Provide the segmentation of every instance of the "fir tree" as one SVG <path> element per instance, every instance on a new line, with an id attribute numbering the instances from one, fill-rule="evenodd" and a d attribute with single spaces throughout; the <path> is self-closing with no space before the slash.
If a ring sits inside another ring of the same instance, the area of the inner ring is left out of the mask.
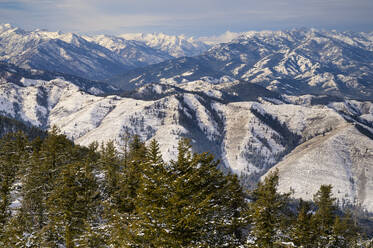
<path id="1" fill-rule="evenodd" d="M 24 160 L 27 160 L 27 154 L 25 150 L 28 142 L 24 134 L 20 132 L 12 134 L 6 135 L 0 142 L 0 244 L 5 244 L 7 239 L 6 229 L 7 225 L 11 218 L 12 211 L 10 207 L 12 200 L 11 195 L 12 187 L 16 180 L 16 176 L 22 165 Z"/>
<path id="2" fill-rule="evenodd" d="M 141 165 L 142 170 L 142 174 L 139 188 L 137 192 L 136 209 L 136 213 L 138 213 L 138 219 L 132 229 L 133 233 L 135 239 L 140 239 L 140 241 L 136 241 L 151 247 L 166 247 L 170 245 L 165 219 L 166 210 L 168 207 L 168 200 L 170 192 L 169 183 L 169 174 L 160 154 L 159 145 L 156 140 L 152 140 L 147 150 L 145 159 Z M 139 234 L 139 233 L 141 233 L 141 239 Z"/>
<path id="3" fill-rule="evenodd" d="M 264 182 L 259 182 L 257 188 L 253 192 L 254 202 L 251 204 L 249 213 L 252 225 L 252 227 L 250 235 L 253 241 L 249 245 L 249 247 L 264 247 L 262 248 L 278 247 L 282 240 L 282 235 L 281 224 L 283 220 L 285 208 L 288 206 L 288 200 L 289 194 L 281 194 L 277 193 L 278 179 L 278 170 L 269 174 L 264 180 Z"/>
<path id="4" fill-rule="evenodd" d="M 291 239 L 294 243 L 297 246 L 301 246 L 305 248 L 310 248 L 314 247 L 314 243 L 315 233 L 314 228 L 312 221 L 312 214 L 311 207 L 310 203 L 300 200 L 299 206 L 298 209 L 298 215 L 292 228 L 290 233 Z"/>
<path id="5" fill-rule="evenodd" d="M 131 140 L 129 146 L 129 150 L 125 157 L 120 158 L 118 152 L 115 152 L 116 163 L 119 165 L 119 169 L 115 174 L 118 183 L 116 188 L 111 191 L 108 196 L 109 203 L 105 202 L 105 214 L 107 217 L 109 224 L 111 236 L 109 243 L 114 246 L 118 247 L 122 246 L 124 241 L 129 239 L 130 232 L 128 226 L 137 218 L 135 213 L 136 205 L 137 192 L 139 188 L 142 168 L 141 164 L 146 160 L 146 148 L 144 143 L 140 141 L 139 136 L 134 136 Z"/>
<path id="6" fill-rule="evenodd" d="M 352 219 L 351 214 L 352 213 L 348 212 L 342 216 L 337 216 L 334 221 L 333 227 L 333 231 L 332 240 L 330 247 L 339 247 L 341 248 L 356 247 L 357 243 L 358 235 L 358 230 Z"/>
<path id="7" fill-rule="evenodd" d="M 253 201 L 247 205 L 244 194 L 236 176 L 224 174 L 217 169 L 218 163 L 210 153 L 194 153 L 188 140 L 182 139 L 179 143 L 177 160 L 168 163 L 164 162 L 160 153 L 159 145 L 154 139 L 147 148 L 138 136 L 128 139 L 128 150 L 122 154 L 117 151 L 112 141 L 97 151 L 98 146 L 96 142 L 86 148 L 75 145 L 55 129 L 47 137 L 29 142 L 22 133 L 9 135 L 0 140 L 0 247 L 7 247 L 112 247 L 240 247 L 248 234 L 251 242 L 247 247 L 282 247 L 286 245 L 283 241 L 292 241 L 297 247 L 370 247 L 371 243 L 361 240 L 356 226 L 349 213 L 343 214 L 338 211 L 331 193 L 331 186 L 322 185 L 314 197 L 317 211 L 313 214 L 308 203 L 300 202 L 296 218 L 288 214 L 289 210 L 288 194 L 277 194 L 278 172 L 272 173 L 252 193 Z M 10 206 L 16 199 L 22 202 L 20 207 Z"/>
<path id="8" fill-rule="evenodd" d="M 61 175 L 58 179 L 55 187 L 48 199 L 49 210 L 51 214 L 50 218 L 51 220 L 50 224 L 55 225 L 54 230 L 58 232 L 63 238 L 63 242 L 66 248 L 70 248 L 75 247 L 78 242 L 75 241 L 80 239 L 80 235 L 85 234 L 87 226 L 91 221 L 94 215 L 98 197 L 97 184 L 88 164 L 84 164 L 81 162 L 77 162 L 64 166 Z"/>
<path id="9" fill-rule="evenodd" d="M 317 242 L 318 247 L 323 247 L 327 245 L 332 237 L 333 231 L 333 225 L 335 220 L 336 214 L 335 198 L 332 197 L 332 185 L 321 185 L 319 190 L 314 196 L 314 201 L 318 209 L 313 217 L 313 221 L 316 228 Z"/>
<path id="10" fill-rule="evenodd" d="M 118 155 L 113 141 L 110 141 L 105 145 L 102 144 L 101 148 L 100 157 L 98 161 L 102 170 L 105 172 L 105 194 L 109 197 L 113 196 L 116 191 L 118 190 L 119 184 L 119 179 L 118 179 L 120 171 L 120 162 L 117 155 Z M 111 201 L 116 201 L 113 199 L 108 199 Z"/>
<path id="11" fill-rule="evenodd" d="M 169 206 L 167 210 L 166 219 L 169 227 L 169 233 L 174 241 L 174 246 L 189 247 L 212 247 L 233 246 L 240 243 L 240 236 L 237 234 L 242 226 L 240 222 L 241 212 L 245 205 L 242 192 L 236 177 L 225 176 L 217 169 L 218 161 L 215 161 L 212 155 L 207 153 L 197 154 L 192 153 L 189 141 L 184 139 L 179 142 L 178 152 L 178 160 L 171 162 L 171 194 L 169 198 Z"/>

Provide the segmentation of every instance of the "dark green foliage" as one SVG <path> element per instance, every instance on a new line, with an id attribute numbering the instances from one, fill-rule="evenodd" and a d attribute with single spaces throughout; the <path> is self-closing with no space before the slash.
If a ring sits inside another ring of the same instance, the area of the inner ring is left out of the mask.
<path id="1" fill-rule="evenodd" d="M 171 194 L 169 198 L 168 214 L 170 223 L 170 233 L 172 237 L 179 246 L 186 247 L 213 247 L 234 246 L 239 244 L 241 240 L 240 230 L 243 225 L 242 220 L 242 216 L 245 205 L 242 190 L 235 176 L 224 176 L 217 168 L 218 162 L 214 161 L 213 155 L 207 153 L 197 154 L 193 154 L 189 143 L 186 139 L 179 142 L 178 153 L 178 157 L 176 161 L 171 162 L 172 183 L 171 184 Z"/>
<path id="2" fill-rule="evenodd" d="M 291 240 L 293 241 L 295 245 L 300 246 L 302 245 L 305 248 L 310 248 L 314 247 L 314 242 L 316 235 L 315 228 L 314 224 L 312 220 L 312 212 L 311 205 L 309 202 L 305 202 L 301 200 L 299 204 L 298 210 L 298 214 L 290 233 Z"/>
<path id="3" fill-rule="evenodd" d="M 7 237 L 5 231 L 7 224 L 10 220 L 11 216 L 11 212 L 10 205 L 12 200 L 11 197 L 12 186 L 16 181 L 16 177 L 19 170 L 20 170 L 22 161 L 27 158 L 26 151 L 26 147 L 28 142 L 25 136 L 21 133 L 16 133 L 14 134 L 7 134 L 4 138 L 0 140 L 0 244 L 2 244 Z"/>
<path id="4" fill-rule="evenodd" d="M 283 220 L 285 219 L 286 209 L 288 205 L 288 200 L 289 194 L 281 194 L 277 193 L 278 179 L 279 179 L 277 170 L 266 177 L 263 182 L 259 182 L 258 187 L 253 192 L 254 201 L 250 207 L 250 217 L 252 225 L 251 236 L 253 240 L 251 244 L 252 247 L 278 247 L 283 240 L 283 232 L 285 228 L 282 224 Z"/>
<path id="5" fill-rule="evenodd" d="M 96 209 L 98 202 L 95 200 L 98 199 L 99 193 L 97 190 L 97 184 L 90 168 L 89 164 L 85 164 L 77 162 L 65 166 L 61 172 L 60 176 L 56 181 L 56 185 L 47 200 L 48 209 L 50 221 L 49 226 L 55 226 L 59 227 L 54 233 L 58 232 L 58 236 L 63 237 L 63 241 L 66 245 L 66 248 L 75 247 L 76 243 L 80 239 L 80 235 L 85 234 L 86 231 L 90 231 L 90 223 L 94 222 L 97 217 L 94 215 L 97 213 Z"/>
<path id="6" fill-rule="evenodd" d="M 334 221 L 336 214 L 335 198 L 332 197 L 332 185 L 322 185 L 319 190 L 314 197 L 314 201 L 318 208 L 317 212 L 315 214 L 313 219 L 317 226 L 318 230 L 318 234 L 325 236 L 332 234 L 332 229 Z"/>
<path id="7" fill-rule="evenodd" d="M 0 137 L 4 136 L 8 133 L 13 133 L 21 131 L 25 133 L 30 139 L 33 139 L 39 137 L 44 137 L 46 136 L 46 132 L 45 132 L 40 129 L 16 120 L 5 116 L 0 116 Z"/>
<path id="8" fill-rule="evenodd" d="M 341 216 L 337 216 L 337 207 L 335 204 L 335 198 L 332 197 L 332 185 L 321 185 L 320 189 L 314 196 L 314 201 L 317 207 L 316 213 L 312 216 L 312 220 L 315 232 L 315 240 L 314 238 L 315 247 L 354 247 L 356 244 L 358 236 L 358 231 L 356 225 L 352 219 L 351 213 L 347 212 L 347 213 Z"/>
<path id="9" fill-rule="evenodd" d="M 288 244 L 292 243 L 299 247 L 354 247 L 360 238 L 352 215 L 338 212 L 331 194 L 331 186 L 322 186 L 315 196 L 316 207 L 301 201 L 297 209 L 292 212 L 288 201 L 289 195 L 277 193 L 278 176 L 277 171 L 263 180 L 251 194 L 251 203 L 246 202 L 246 196 L 236 175 L 225 175 L 217 169 L 219 162 L 209 153 L 193 153 L 189 140 L 183 139 L 179 142 L 177 159 L 168 163 L 163 161 L 158 143 L 153 139 L 147 147 L 138 136 L 128 137 L 122 153 L 118 152 L 114 142 L 104 143 L 98 151 L 98 144 L 94 143 L 87 148 L 75 145 L 63 135 L 58 135 L 58 131 L 55 127 L 47 137 L 30 140 L 20 133 L 8 135 L 0 140 L 0 247 L 7 247 L 113 247 L 241 247 L 283 247 Z M 21 203 L 17 206 L 13 205 L 16 199 Z"/>

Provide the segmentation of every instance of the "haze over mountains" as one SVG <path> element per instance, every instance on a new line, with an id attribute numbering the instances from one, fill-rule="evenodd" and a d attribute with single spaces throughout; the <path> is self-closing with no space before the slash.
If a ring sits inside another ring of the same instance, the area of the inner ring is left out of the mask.
<path id="1" fill-rule="evenodd" d="M 114 139 L 120 144 L 120 135 L 126 132 L 139 135 L 144 140 L 157 139 L 166 158 L 171 159 L 175 156 L 177 143 L 181 136 L 191 138 L 197 151 L 211 151 L 222 161 L 221 169 L 238 173 L 246 186 L 251 187 L 272 168 L 278 168 L 280 172 L 280 190 L 287 192 L 291 187 L 295 192 L 294 196 L 310 199 L 322 183 L 334 183 L 334 194 L 342 201 L 359 204 L 373 212 L 373 34 L 302 29 L 286 31 L 247 32 L 231 42 L 210 46 L 193 39 L 182 36 L 169 36 L 162 34 L 125 34 L 117 37 L 102 35 L 92 37 L 54 32 L 38 31 L 27 32 L 4 24 L 0 28 L 0 58 L 3 62 L 0 67 L 0 110 L 1 114 L 41 128 L 45 130 L 56 124 L 69 138 L 82 145 Z"/>

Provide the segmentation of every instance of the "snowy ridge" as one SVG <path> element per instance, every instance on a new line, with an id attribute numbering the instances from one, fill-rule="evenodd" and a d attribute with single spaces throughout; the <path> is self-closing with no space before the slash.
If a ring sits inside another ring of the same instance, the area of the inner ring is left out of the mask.
<path id="1" fill-rule="evenodd" d="M 127 40 L 122 37 L 103 35 L 93 36 L 93 37 L 71 33 L 53 32 L 42 30 L 26 31 L 12 26 L 8 24 L 0 25 L 0 60 L 28 69 L 36 69 L 66 73 L 94 80 L 102 80 L 135 68 L 157 63 L 174 58 L 175 56 L 196 55 L 201 53 L 209 48 L 206 44 L 195 41 L 191 38 L 161 35 L 155 40 L 149 43 L 131 40 Z"/>
<path id="2" fill-rule="evenodd" d="M 323 136 L 318 136 L 306 142 L 298 147 L 278 164 L 273 169 L 279 169 L 280 180 L 278 189 L 282 192 L 287 192 L 294 189 L 293 197 L 309 200 L 313 200 L 313 196 L 317 191 L 318 185 L 325 184 L 333 184 L 333 193 L 340 201 L 340 203 L 357 204 L 371 212 L 373 208 L 373 201 L 371 197 L 373 190 L 373 182 L 368 178 L 373 178 L 372 162 L 373 156 L 373 140 L 361 135 L 353 125 L 347 124 Z"/>
<path id="3" fill-rule="evenodd" d="M 88 146 L 92 141 L 105 142 L 113 139 L 120 148 L 120 136 L 127 132 L 133 134 L 139 134 L 142 140 L 149 141 L 154 138 L 159 141 L 162 152 L 167 160 L 175 158 L 178 138 L 187 137 L 194 141 L 196 151 L 212 151 L 223 163 L 222 168 L 238 174 L 246 185 L 251 187 L 273 166 L 279 167 L 285 181 L 280 182 L 281 189 L 287 192 L 290 186 L 296 189 L 296 196 L 309 196 L 319 187 L 318 183 L 330 181 L 325 175 L 332 175 L 324 171 L 331 171 L 336 183 L 336 189 L 347 194 L 346 201 L 356 201 L 372 212 L 372 178 L 371 173 L 373 140 L 365 135 L 373 137 L 373 103 L 347 100 L 339 101 L 330 100 L 327 104 L 319 105 L 314 103 L 319 97 L 310 96 L 281 98 L 271 97 L 256 97 L 243 94 L 239 82 L 218 84 L 196 81 L 175 86 L 165 85 L 150 85 L 140 89 L 136 99 L 127 97 L 111 96 L 96 96 L 83 91 L 77 86 L 60 78 L 52 80 L 23 79 L 17 84 L 3 79 L 0 84 L 0 113 L 48 130 L 53 125 L 58 126 L 66 135 L 77 143 Z M 320 178 L 314 181 L 297 179 L 290 185 L 284 183 L 292 173 L 303 173 L 298 171 L 303 166 L 305 171 L 310 170 L 311 177 Z M 143 100 L 148 97 L 146 92 L 155 93 L 159 96 L 151 100 Z M 215 92 L 216 97 L 212 97 L 205 93 L 210 90 Z M 336 194 L 341 200 L 345 198 L 342 193 Z"/>
<path id="4" fill-rule="evenodd" d="M 109 50 L 86 40 L 80 36 L 70 33 L 65 34 L 60 32 L 50 32 L 37 30 L 28 32 L 18 28 L 14 28 L 8 25 L 3 25 L 0 31 L 0 60 L 8 62 L 27 69 L 39 69 L 51 71 L 56 71 L 85 77 L 91 79 L 101 79 L 130 68 L 123 59 Z"/>
<path id="5" fill-rule="evenodd" d="M 168 35 L 161 33 L 146 34 L 142 33 L 130 33 L 126 34 L 119 35 L 123 38 L 129 40 L 135 40 L 143 43 L 150 47 L 158 49 L 165 52 L 174 57 L 191 56 L 195 56 L 203 53 L 208 50 L 209 47 L 210 46 L 200 41 L 196 40 L 192 37 L 187 37 L 183 35 L 175 36 Z"/>
<path id="6" fill-rule="evenodd" d="M 373 64 L 373 38 L 371 33 L 362 33 L 327 31 L 312 29 L 295 29 L 287 31 L 272 31 L 250 32 L 245 33 L 228 43 L 217 44 L 202 55 L 190 58 L 182 58 L 146 67 L 142 71 L 132 70 L 119 78 L 113 79 L 113 84 L 123 88 L 133 85 L 140 86 L 149 83 L 164 82 L 171 79 L 178 83 L 197 80 L 205 77 L 211 77 L 217 79 L 223 76 L 228 76 L 236 79 L 258 84 L 270 90 L 290 95 L 301 95 L 310 93 L 335 95 L 361 99 L 373 99 L 373 76 L 372 72 Z"/>

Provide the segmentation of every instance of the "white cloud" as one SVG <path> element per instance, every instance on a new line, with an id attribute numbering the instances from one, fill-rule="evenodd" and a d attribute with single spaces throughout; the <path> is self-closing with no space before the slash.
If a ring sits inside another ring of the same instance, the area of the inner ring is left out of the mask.
<path id="1" fill-rule="evenodd" d="M 213 45 L 220 43 L 225 43 L 230 41 L 238 37 L 243 33 L 232 32 L 230 31 L 226 31 L 226 32 L 220 35 L 216 36 L 204 36 L 197 39 L 208 44 Z"/>

